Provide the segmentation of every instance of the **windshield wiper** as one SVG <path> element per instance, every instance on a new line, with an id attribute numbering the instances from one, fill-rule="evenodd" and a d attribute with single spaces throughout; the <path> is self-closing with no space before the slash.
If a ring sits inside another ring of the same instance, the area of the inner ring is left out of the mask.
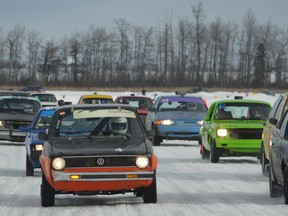
<path id="1" fill-rule="evenodd" d="M 80 135 L 84 137 L 86 137 L 92 140 L 93 138 L 89 135 L 83 134 L 88 132 L 86 131 L 63 131 L 58 133 L 61 134 L 62 133 L 67 135 L 71 135 L 75 134 Z"/>

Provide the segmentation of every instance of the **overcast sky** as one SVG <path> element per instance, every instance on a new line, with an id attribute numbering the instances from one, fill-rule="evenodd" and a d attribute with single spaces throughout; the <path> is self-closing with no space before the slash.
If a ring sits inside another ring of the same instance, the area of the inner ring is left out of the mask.
<path id="1" fill-rule="evenodd" d="M 39 31 L 44 38 L 52 38 L 56 39 L 63 38 L 65 35 L 70 36 L 74 31 L 87 32 L 90 26 L 112 28 L 116 26 L 113 20 L 123 18 L 128 22 L 136 26 L 150 27 L 158 25 L 160 20 L 166 19 L 167 15 L 172 15 L 174 21 L 184 17 L 192 18 L 191 6 L 197 6 L 200 0 L 0 0 L 0 27 L 4 27 L 6 31 L 13 29 L 15 25 L 20 24 L 28 30 Z M 239 23 L 250 8 L 257 19 L 257 23 L 264 24 L 270 19 L 272 23 L 279 26 L 284 29 L 288 29 L 288 0 L 202 0 L 203 7 L 206 17 L 205 21 L 210 22 L 219 17 L 224 21 L 230 20 Z"/>

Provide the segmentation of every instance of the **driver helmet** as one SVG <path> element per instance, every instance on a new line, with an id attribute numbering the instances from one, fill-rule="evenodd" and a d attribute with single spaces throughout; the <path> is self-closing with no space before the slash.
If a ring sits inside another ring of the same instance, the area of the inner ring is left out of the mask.
<path id="1" fill-rule="evenodd" d="M 127 121 L 128 120 L 124 117 L 117 117 L 110 120 L 110 127 L 113 132 L 118 133 L 125 134 L 127 131 L 128 126 Z"/>

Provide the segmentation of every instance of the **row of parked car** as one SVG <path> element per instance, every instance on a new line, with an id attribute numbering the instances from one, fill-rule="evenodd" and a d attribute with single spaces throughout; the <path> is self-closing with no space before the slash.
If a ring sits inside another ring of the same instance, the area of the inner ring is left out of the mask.
<path id="1" fill-rule="evenodd" d="M 132 192 L 137 196 L 142 196 L 145 203 L 157 203 L 156 173 L 157 165 L 157 158 L 154 154 L 152 146 L 159 146 L 164 139 L 191 140 L 199 141 L 201 158 L 210 159 L 211 163 L 218 163 L 221 157 L 242 156 L 254 156 L 260 159 L 263 175 L 269 175 L 270 196 L 275 198 L 284 192 L 285 203 L 288 204 L 288 173 L 287 162 L 288 130 L 288 115 L 286 110 L 288 94 L 281 94 L 273 106 L 266 102 L 255 100 L 247 100 L 240 97 L 233 99 L 215 101 L 208 109 L 208 104 L 203 98 L 190 95 L 179 94 L 160 96 L 154 101 L 150 97 L 132 95 L 126 96 L 120 96 L 113 100 L 112 96 L 95 94 L 81 96 L 76 106 L 57 102 L 58 106 L 50 106 L 44 107 L 40 100 L 44 93 L 36 96 L 12 97 L 0 96 L 0 103 L 1 113 L 10 114 L 20 120 L 26 113 L 33 117 L 25 124 L 20 121 L 18 131 L 21 135 L 16 133 L 14 126 L 10 126 L 7 136 L 14 137 L 25 137 L 27 154 L 26 159 L 26 176 L 34 175 L 34 168 L 42 168 L 41 200 L 42 206 L 53 206 L 55 202 L 55 194 L 68 193 L 79 194 L 110 194 Z M 9 121 L 2 120 L 0 127 L 7 126 Z M 31 100 L 29 108 L 23 100 Z M 16 109 L 23 110 L 16 115 Z"/>

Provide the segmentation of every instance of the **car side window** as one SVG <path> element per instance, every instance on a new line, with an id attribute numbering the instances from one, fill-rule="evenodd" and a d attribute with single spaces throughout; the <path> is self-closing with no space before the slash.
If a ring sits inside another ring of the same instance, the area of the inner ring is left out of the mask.
<path id="1" fill-rule="evenodd" d="M 281 97 L 280 95 L 279 97 L 274 104 L 269 115 L 269 120 L 270 118 L 274 118 L 278 119 L 280 118 L 280 114 L 281 114 L 279 110 L 280 104 L 282 103 L 283 99 L 282 95 Z"/>
<path id="2" fill-rule="evenodd" d="M 286 112 L 283 117 L 282 120 L 279 125 L 280 133 L 280 137 L 282 137 L 287 140 L 288 138 L 288 123 L 287 125 L 288 121 L 288 112 Z"/>

